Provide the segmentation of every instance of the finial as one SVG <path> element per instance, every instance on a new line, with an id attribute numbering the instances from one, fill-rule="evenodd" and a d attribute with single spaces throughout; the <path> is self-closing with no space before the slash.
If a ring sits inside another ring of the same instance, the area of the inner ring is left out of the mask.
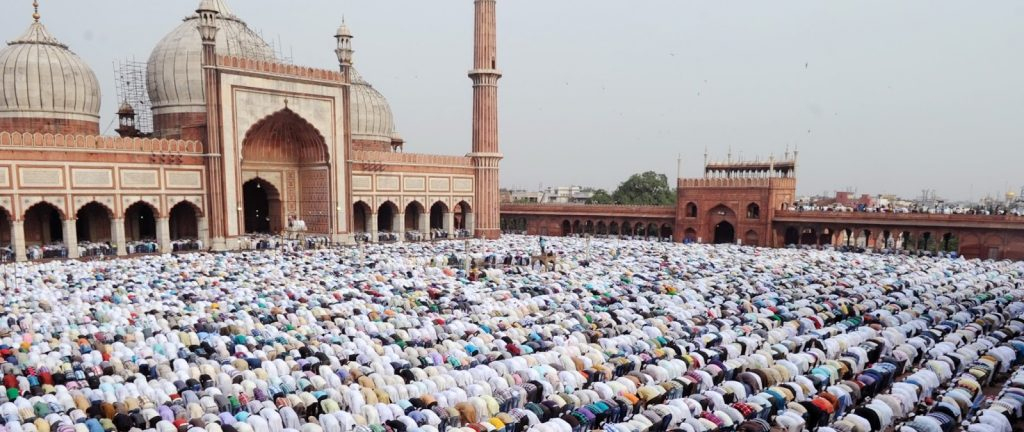
<path id="1" fill-rule="evenodd" d="M 39 22 L 41 15 L 40 17 L 39 10 L 39 5 L 38 0 L 34 0 L 33 3 L 34 12 L 32 16 L 35 22 Z"/>
<path id="2" fill-rule="evenodd" d="M 286 109 L 288 108 L 288 100 L 286 97 L 283 101 Z"/>

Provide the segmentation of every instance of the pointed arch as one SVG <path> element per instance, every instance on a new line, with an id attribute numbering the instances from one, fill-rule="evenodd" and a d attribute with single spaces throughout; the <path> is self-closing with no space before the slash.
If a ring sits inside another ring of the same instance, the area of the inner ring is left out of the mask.
<path id="1" fill-rule="evenodd" d="M 693 202 L 689 202 L 685 204 L 684 213 L 685 217 L 690 218 L 696 218 L 698 214 L 698 209 L 697 205 Z"/>
<path id="2" fill-rule="evenodd" d="M 2 206 L 0 206 L 0 262 L 8 261 L 14 258 L 13 257 L 9 257 L 2 255 L 6 252 L 6 248 L 12 244 L 11 232 L 12 226 L 12 214 L 9 210 Z"/>
<path id="3" fill-rule="evenodd" d="M 252 161 L 276 162 L 308 164 L 325 164 L 329 162 L 329 151 L 324 138 L 318 129 L 301 116 L 287 107 L 265 117 L 249 128 L 244 137 L 242 147 L 242 162 Z"/>
<path id="4" fill-rule="evenodd" d="M 471 225 L 470 221 L 473 211 L 469 203 L 463 200 L 457 203 L 454 210 L 454 219 L 455 229 L 462 230 L 469 230 Z"/>
<path id="5" fill-rule="evenodd" d="M 112 220 L 114 216 L 114 212 L 105 204 L 95 201 L 91 201 L 79 207 L 76 211 L 76 228 L 77 240 L 80 242 L 108 242 L 112 240 Z"/>
<path id="6" fill-rule="evenodd" d="M 424 216 L 425 210 L 424 206 L 416 200 L 412 200 L 404 207 L 404 226 L 406 231 L 416 231 L 420 229 L 421 220 Z"/>
<path id="7" fill-rule="evenodd" d="M 689 226 L 684 232 L 684 243 L 694 243 L 698 241 L 697 233 L 695 229 Z"/>
<path id="8" fill-rule="evenodd" d="M 192 198 L 188 197 L 178 197 L 176 198 L 169 198 L 167 204 L 171 209 L 181 204 L 185 204 L 191 207 L 195 213 L 197 217 L 204 217 L 204 212 L 200 202 L 195 202 Z"/>
<path id="9" fill-rule="evenodd" d="M 155 240 L 157 235 L 156 228 L 156 220 L 159 214 L 159 210 L 147 201 L 140 200 L 134 202 L 126 208 L 124 213 L 125 237 L 127 241 Z"/>
<path id="10" fill-rule="evenodd" d="M 744 236 L 744 245 L 751 246 L 757 246 L 759 243 L 759 237 L 758 233 L 754 230 L 748 230 Z"/>
<path id="11" fill-rule="evenodd" d="M 393 232 L 397 231 L 396 220 L 395 222 L 398 212 L 398 206 L 390 200 L 385 200 L 378 208 L 376 213 L 378 232 Z"/>
<path id="12" fill-rule="evenodd" d="M 750 203 L 747 207 L 746 215 L 747 219 L 760 219 L 760 206 L 756 203 Z"/>
<path id="13" fill-rule="evenodd" d="M 244 232 L 248 234 L 253 233 L 280 233 L 284 226 L 282 197 L 279 189 L 268 181 L 260 177 L 256 177 L 243 183 L 242 191 Z"/>
<path id="14" fill-rule="evenodd" d="M 23 220 L 27 218 L 28 213 L 32 208 L 42 204 L 48 205 L 58 212 L 58 214 L 61 220 L 67 219 L 67 214 L 64 208 L 64 204 L 51 201 L 46 197 L 40 197 L 32 201 L 23 203 L 21 207 L 23 209 L 22 214 L 22 218 Z"/>
<path id="15" fill-rule="evenodd" d="M 66 218 L 62 210 L 54 204 L 44 200 L 40 200 L 26 209 L 24 215 L 24 219 L 25 245 L 44 245 L 52 243 L 62 243 L 64 238 L 63 222 Z"/>
<path id="16" fill-rule="evenodd" d="M 370 222 L 373 212 L 370 206 L 365 201 L 359 200 L 353 203 L 353 224 L 352 231 L 356 233 L 368 233 L 371 231 Z"/>
<path id="17" fill-rule="evenodd" d="M 431 205 L 430 212 L 430 229 L 435 230 L 445 230 L 449 228 L 445 226 L 446 215 L 450 212 L 448 205 L 442 200 L 438 200 Z"/>
<path id="18" fill-rule="evenodd" d="M 169 236 L 172 241 L 187 240 L 199 240 L 199 218 L 201 213 L 199 207 L 190 201 L 186 200 L 181 200 L 172 206 L 169 212 Z"/>

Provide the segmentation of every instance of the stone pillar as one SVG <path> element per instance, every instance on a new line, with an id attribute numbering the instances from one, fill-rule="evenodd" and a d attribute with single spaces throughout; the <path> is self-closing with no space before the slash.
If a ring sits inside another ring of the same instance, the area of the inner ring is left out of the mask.
<path id="1" fill-rule="evenodd" d="M 423 239 L 428 240 L 430 239 L 430 212 L 424 213 L 421 212 L 419 216 L 419 226 L 419 230 Z"/>
<path id="2" fill-rule="evenodd" d="M 24 228 L 24 220 L 11 220 L 11 241 L 15 254 L 15 260 L 19 262 L 26 261 L 27 259 Z"/>
<path id="3" fill-rule="evenodd" d="M 198 238 L 202 243 L 202 247 L 204 250 L 210 248 L 209 237 L 209 228 L 207 218 L 204 216 L 198 218 L 197 223 L 197 234 Z"/>
<path id="4" fill-rule="evenodd" d="M 169 218 L 165 217 L 158 217 L 156 220 L 156 225 L 158 249 L 160 253 L 170 253 L 172 250 L 169 228 Z"/>
<path id="5" fill-rule="evenodd" d="M 217 20 L 220 11 L 209 6 L 213 3 L 203 2 L 196 12 L 199 18 L 197 28 L 202 40 L 201 63 L 203 67 L 202 80 L 206 97 L 206 130 L 205 157 L 207 172 L 207 206 L 209 218 L 210 247 L 214 250 L 227 250 L 227 214 L 237 218 L 238 214 L 228 210 L 226 196 L 227 181 L 224 176 L 224 161 L 220 121 L 219 72 L 214 68 L 217 64 L 216 45 L 216 36 L 219 30 Z"/>
<path id="6" fill-rule="evenodd" d="M 405 225 L 405 212 L 399 212 L 395 214 L 393 221 L 394 232 L 396 233 L 398 243 L 405 241 L 405 234 L 406 230 Z"/>
<path id="7" fill-rule="evenodd" d="M 444 213 L 443 220 L 443 229 L 447 234 L 449 238 L 454 234 L 454 214 L 451 210 Z"/>
<path id="8" fill-rule="evenodd" d="M 473 69 L 468 73 L 473 83 L 472 153 L 470 153 L 474 168 L 474 212 L 479 214 L 478 226 L 471 227 L 467 223 L 467 229 L 479 238 L 495 239 L 500 237 L 499 210 L 499 165 L 502 155 L 499 151 L 498 128 L 498 81 L 501 77 L 501 72 L 497 69 L 496 0 L 475 0 L 474 60 Z"/>
<path id="9" fill-rule="evenodd" d="M 369 241 L 374 243 L 378 242 L 378 218 L 376 213 L 369 213 L 368 216 L 370 220 L 368 221 L 369 227 L 369 235 L 370 239 Z"/>
<path id="10" fill-rule="evenodd" d="M 67 258 L 79 258 L 80 256 L 78 246 L 76 220 L 74 219 L 68 219 L 63 221 L 63 241 L 67 251 Z"/>
<path id="11" fill-rule="evenodd" d="M 465 218 L 466 218 L 465 223 L 465 228 L 469 233 L 470 237 L 476 237 L 477 230 L 476 223 L 476 213 L 470 212 L 471 213 L 466 213 Z M 489 237 L 483 237 L 486 238 L 491 238 Z"/>
<path id="12" fill-rule="evenodd" d="M 121 256 L 127 255 L 125 229 L 125 220 L 122 218 L 115 218 L 111 220 L 111 226 L 112 242 L 114 243 L 116 250 L 116 255 Z"/>

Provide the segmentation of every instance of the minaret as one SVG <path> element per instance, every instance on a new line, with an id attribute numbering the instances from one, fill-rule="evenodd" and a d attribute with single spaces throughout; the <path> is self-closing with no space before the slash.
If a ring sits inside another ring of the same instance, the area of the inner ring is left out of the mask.
<path id="1" fill-rule="evenodd" d="M 196 11 L 199 17 L 197 28 L 202 39 L 202 53 L 203 79 L 207 116 L 207 138 L 205 155 L 208 183 L 207 221 L 209 229 L 210 247 L 214 250 L 226 250 L 227 217 L 238 217 L 239 213 L 232 212 L 227 208 L 221 136 L 219 89 L 219 77 L 215 68 L 217 63 L 216 54 L 216 36 L 218 32 L 217 17 L 220 13 L 214 0 L 203 0 Z"/>
<path id="2" fill-rule="evenodd" d="M 472 159 L 475 171 L 474 189 L 475 193 L 473 233 L 478 238 L 495 239 L 500 236 L 499 217 L 499 161 L 503 158 L 499 152 L 497 99 L 498 83 L 501 73 L 497 70 L 496 55 L 496 0 L 475 0 L 474 65 L 468 76 L 473 80 L 473 118 L 472 151 L 469 155 Z"/>
<path id="3" fill-rule="evenodd" d="M 342 88 L 343 104 L 343 113 L 345 121 L 344 139 L 345 155 L 352 155 L 351 138 L 351 86 L 350 88 L 353 56 L 354 52 L 352 45 L 353 36 L 343 17 L 341 25 L 335 33 L 336 45 L 335 52 L 339 63 L 339 67 L 346 85 Z M 340 211 L 345 209 L 346 219 L 346 228 L 349 232 L 353 232 L 354 222 L 354 215 L 350 207 L 352 199 L 351 194 L 351 187 L 347 187 L 344 207 L 339 206 Z M 345 179 L 351 179 L 352 163 L 350 158 L 346 158 L 345 173 Z"/>
<path id="4" fill-rule="evenodd" d="M 354 51 L 352 45 L 353 35 L 343 17 L 342 23 L 337 30 L 335 35 L 336 43 L 336 47 L 335 51 L 339 64 L 340 69 L 343 74 L 348 75 L 352 65 Z"/>

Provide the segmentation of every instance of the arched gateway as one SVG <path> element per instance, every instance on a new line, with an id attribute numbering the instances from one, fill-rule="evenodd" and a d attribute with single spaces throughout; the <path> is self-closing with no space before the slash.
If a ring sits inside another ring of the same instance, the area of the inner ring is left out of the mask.
<path id="1" fill-rule="evenodd" d="M 290 217 L 304 220 L 310 233 L 329 233 L 332 219 L 331 180 L 328 149 L 321 133 L 302 117 L 287 107 L 255 123 L 245 136 L 242 148 L 242 171 L 258 173 L 257 178 L 246 179 L 243 184 L 243 224 L 245 232 L 280 232 Z"/>

